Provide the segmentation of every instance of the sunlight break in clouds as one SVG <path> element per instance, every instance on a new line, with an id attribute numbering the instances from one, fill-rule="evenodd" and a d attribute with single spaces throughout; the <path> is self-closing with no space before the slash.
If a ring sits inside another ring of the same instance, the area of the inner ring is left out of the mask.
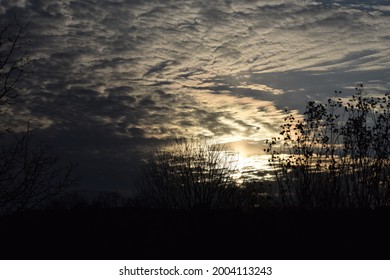
<path id="1" fill-rule="evenodd" d="M 284 109 L 303 111 L 308 99 L 325 100 L 337 89 L 349 94 L 357 82 L 364 82 L 367 88 L 382 93 L 389 89 L 390 47 L 389 4 L 385 1 L 376 1 L 363 4 L 358 1 L 252 1 L 248 0 L 232 1 L 63 1 L 33 0 L 15 1 L 5 0 L 0 3 L 1 25 L 12 22 L 15 13 L 20 21 L 29 22 L 31 67 L 35 72 L 25 80 L 26 93 L 7 116 L 23 125 L 29 119 L 35 127 L 42 127 L 41 134 L 72 157 L 76 156 L 95 173 L 105 169 L 104 158 L 123 171 L 126 164 L 136 166 L 152 141 L 162 141 L 177 136 L 193 137 L 207 135 L 222 139 L 260 141 L 277 133 L 284 114 Z M 84 184 L 92 187 L 111 180 L 107 178 Z M 122 185 L 130 175 L 123 173 L 115 184 Z"/>

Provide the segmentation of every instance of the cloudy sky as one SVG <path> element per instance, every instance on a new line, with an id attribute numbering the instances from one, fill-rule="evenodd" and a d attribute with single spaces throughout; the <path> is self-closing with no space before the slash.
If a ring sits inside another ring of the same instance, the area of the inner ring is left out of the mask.
<path id="1" fill-rule="evenodd" d="M 3 120 L 12 121 L 14 126 L 25 125 L 29 120 L 34 128 L 40 128 L 36 135 L 56 148 L 63 158 L 79 164 L 79 173 L 83 176 L 79 187 L 91 189 L 126 189 L 131 185 L 138 166 L 146 151 L 155 144 L 174 137 L 212 136 L 223 142 L 239 142 L 238 151 L 255 155 L 257 146 L 260 154 L 262 141 L 278 132 L 286 108 L 301 114 L 308 100 L 324 100 L 332 96 L 333 90 L 342 90 L 345 96 L 351 94 L 357 83 L 363 82 L 369 91 L 379 95 L 390 89 L 390 1 L 333 1 L 285 0 L 265 1 L 243 0 L 186 1 L 96 0 L 75 1 L 27 0 L 0 0 L 0 25 L 13 22 L 14 14 L 22 22 L 30 22 L 28 38 L 32 41 L 28 47 L 33 73 L 23 82 L 20 100 L 8 110 Z"/>

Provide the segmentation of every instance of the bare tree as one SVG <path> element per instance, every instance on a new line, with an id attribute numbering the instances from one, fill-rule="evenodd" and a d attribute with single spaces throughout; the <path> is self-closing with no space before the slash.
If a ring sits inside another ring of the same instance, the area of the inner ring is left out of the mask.
<path id="1" fill-rule="evenodd" d="M 180 139 L 163 147 L 157 148 L 153 158 L 146 164 L 141 182 L 141 191 L 143 202 L 147 205 L 160 208 L 181 209 L 206 208 L 206 209 L 233 208 L 248 206 L 249 197 L 253 194 L 248 191 L 250 188 L 240 187 L 234 178 L 234 174 L 237 173 L 237 154 L 233 152 L 223 145 L 215 143 L 209 140 L 196 140 Z"/>
<path id="2" fill-rule="evenodd" d="M 32 145 L 32 134 L 29 130 L 20 137 L 13 135 L 2 136 L 3 138 L 11 136 L 15 139 L 7 145 L 3 145 L 0 155 L 0 213 L 4 214 L 17 211 L 33 208 L 59 194 L 74 183 L 70 176 L 72 168 L 69 166 L 60 166 L 58 157 L 52 153 L 47 145 Z"/>
<path id="3" fill-rule="evenodd" d="M 52 153 L 48 146 L 43 144 L 35 145 L 32 142 L 32 132 L 28 126 L 24 133 L 14 133 L 11 128 L 3 124 L 0 133 L 0 215 L 35 207 L 55 196 L 75 182 L 70 175 L 73 166 L 61 166 L 58 157 Z M 28 59 L 27 53 L 24 51 L 24 47 L 27 43 L 26 36 L 26 25 L 21 25 L 16 20 L 16 28 L 10 25 L 0 29 L 0 113 L 3 112 L 5 107 L 12 104 L 16 101 L 17 93 L 17 85 L 25 76 Z"/>
<path id="4" fill-rule="evenodd" d="M 20 24 L 16 19 L 16 29 L 14 25 L 8 25 L 1 29 L 0 30 L 0 105 L 13 103 L 17 95 L 15 89 L 19 81 L 23 78 L 26 71 L 26 66 L 29 60 L 27 52 L 25 48 L 29 42 L 26 38 L 27 29 L 27 25 Z"/>

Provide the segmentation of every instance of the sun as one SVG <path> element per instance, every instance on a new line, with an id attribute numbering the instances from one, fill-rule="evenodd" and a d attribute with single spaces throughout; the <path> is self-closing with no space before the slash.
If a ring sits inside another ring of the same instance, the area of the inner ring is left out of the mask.
<path id="1" fill-rule="evenodd" d="M 239 142 L 230 143 L 230 145 L 237 154 L 236 165 L 237 172 L 234 176 L 237 181 L 242 182 L 247 179 L 252 180 L 266 180 L 272 178 L 272 168 L 269 163 L 269 155 L 264 153 L 264 146 L 261 142 L 255 141 L 237 141 Z"/>

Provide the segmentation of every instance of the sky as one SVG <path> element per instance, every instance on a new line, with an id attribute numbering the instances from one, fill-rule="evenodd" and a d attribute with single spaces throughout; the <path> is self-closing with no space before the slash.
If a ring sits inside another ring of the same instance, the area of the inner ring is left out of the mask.
<path id="1" fill-rule="evenodd" d="M 250 164 L 264 167 L 265 156 L 262 152 L 263 141 L 279 133 L 286 109 L 301 115 L 308 100 L 323 101 L 333 96 L 335 90 L 340 90 L 345 97 L 351 94 L 358 83 L 364 83 L 366 90 L 374 94 L 382 94 L 390 90 L 390 1 L 319 1 L 289 0 L 261 1 L 245 0 L 205 1 L 179 0 L 171 1 L 109 0 L 62 1 L 38 0 L 0 0 L 0 26 L 14 22 L 14 14 L 21 23 L 29 22 L 28 29 L 30 68 L 32 72 L 20 85 L 19 101 L 4 113 L 2 119 L 14 127 L 25 128 L 27 123 L 36 130 L 36 136 L 52 146 L 63 159 L 78 164 L 77 173 L 81 175 L 80 188 L 91 190 L 126 190 L 132 187 L 145 157 L 158 145 L 176 137 L 199 137 L 208 136 L 225 143 L 233 142 L 242 159 L 240 165 Z"/>

